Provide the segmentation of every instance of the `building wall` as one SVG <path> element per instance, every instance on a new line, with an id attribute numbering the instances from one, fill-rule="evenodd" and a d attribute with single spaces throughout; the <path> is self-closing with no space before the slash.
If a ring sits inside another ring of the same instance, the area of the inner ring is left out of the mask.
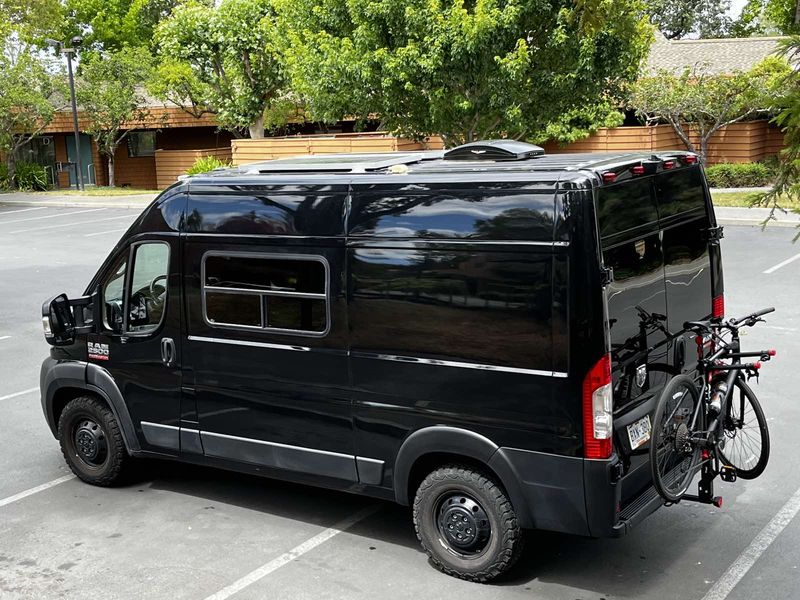
<path id="1" fill-rule="evenodd" d="M 160 149 L 156 151 L 155 164 L 157 179 L 157 189 L 164 189 L 176 182 L 179 176 L 185 174 L 198 158 L 206 156 L 215 156 L 224 161 L 231 161 L 231 147 L 229 146 L 219 148 L 196 150 L 186 150 L 178 149 L 170 150 Z"/>

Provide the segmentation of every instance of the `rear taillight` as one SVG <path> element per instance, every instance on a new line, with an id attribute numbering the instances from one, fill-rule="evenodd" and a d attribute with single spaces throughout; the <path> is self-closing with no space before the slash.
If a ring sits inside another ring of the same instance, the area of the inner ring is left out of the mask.
<path id="1" fill-rule="evenodd" d="M 724 317 L 725 310 L 724 301 L 724 295 L 720 294 L 712 298 L 712 317 L 716 318 L 720 318 Z"/>
<path id="2" fill-rule="evenodd" d="M 606 354 L 588 372 L 583 383 L 583 414 L 584 436 L 584 458 L 599 459 L 610 458 L 612 451 L 613 420 L 612 415 L 613 406 L 612 400 L 611 367 L 610 355 Z"/>

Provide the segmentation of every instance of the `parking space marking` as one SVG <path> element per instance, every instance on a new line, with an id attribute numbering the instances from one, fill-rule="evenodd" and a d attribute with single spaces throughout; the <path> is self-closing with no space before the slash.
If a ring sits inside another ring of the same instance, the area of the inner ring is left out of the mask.
<path id="1" fill-rule="evenodd" d="M 800 511 L 800 490 L 799 488 L 763 529 L 759 533 L 750 544 L 705 595 L 702 600 L 725 600 L 734 588 L 778 536 Z"/>
<path id="2" fill-rule="evenodd" d="M 90 234 L 85 234 L 84 237 L 90 237 L 108 234 L 113 233 L 118 233 L 122 232 L 127 231 L 127 228 L 123 228 L 121 229 L 107 230 L 107 231 L 88 233 Z"/>
<path id="3" fill-rule="evenodd" d="M 34 392 L 39 390 L 39 387 L 31 388 L 3 396 L 0 396 L 0 401 L 11 399 L 17 397 Z"/>
<path id="4" fill-rule="evenodd" d="M 13 336 L 7 335 L 3 335 L 5 336 L 0 336 L 0 341 L 8 339 L 9 339 Z"/>
<path id="5" fill-rule="evenodd" d="M 283 554 L 261 566 L 228 586 L 206 598 L 205 600 L 225 600 L 285 565 L 353 526 L 360 521 L 374 514 L 380 509 L 380 505 L 372 505 L 342 520 L 331 527 L 316 535 Z"/>
<path id="6" fill-rule="evenodd" d="M 43 210 L 48 207 L 32 207 L 34 208 L 29 208 L 21 209 L 6 211 L 0 211 L 0 216 L 10 214 L 24 212 Z"/>
<path id="7" fill-rule="evenodd" d="M 84 210 L 67 212 L 61 212 L 54 214 L 47 215 L 36 217 L 32 217 L 7 221 L 0 220 L 0 225 L 4 225 L 16 223 L 53 218 L 64 216 L 68 216 L 77 214 L 81 214 L 106 210 L 104 207 Z"/>
<path id="8" fill-rule="evenodd" d="M 800 259 L 800 253 L 799 253 L 763 271 L 763 274 L 770 274 L 787 265 L 799 259 Z"/>
<path id="9" fill-rule="evenodd" d="M 25 229 L 8 232 L 8 234 L 14 234 L 35 232 L 57 228 L 60 228 L 74 226 L 83 226 L 81 225 L 120 219 L 124 218 L 133 221 L 136 216 L 128 214 L 129 215 L 122 215 L 100 219 L 70 223 L 53 225 L 31 229 Z"/>
<path id="10" fill-rule="evenodd" d="M 75 475 L 70 474 L 70 475 L 63 476 L 46 483 L 24 491 L 9 497 L 0 500 L 0 508 L 21 500 L 35 494 L 46 490 L 70 480 L 75 479 Z"/>

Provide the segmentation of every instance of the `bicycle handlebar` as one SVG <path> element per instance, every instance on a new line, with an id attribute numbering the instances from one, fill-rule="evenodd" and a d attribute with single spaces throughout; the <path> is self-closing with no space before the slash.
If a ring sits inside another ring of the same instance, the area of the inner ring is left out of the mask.
<path id="1" fill-rule="evenodd" d="M 753 321 L 764 315 L 768 314 L 775 311 L 775 307 L 769 307 L 760 310 L 738 319 L 733 318 L 729 320 L 729 323 L 734 326 L 738 325 L 739 323 Z"/>
<path id="2" fill-rule="evenodd" d="M 751 326 L 755 324 L 760 317 L 775 311 L 775 307 L 768 307 L 752 313 L 746 316 L 737 319 L 733 318 L 717 324 L 713 321 L 690 321 L 684 322 L 683 327 L 684 331 L 697 330 L 702 330 L 709 331 L 715 326 L 725 327 L 732 330 L 740 328 L 742 326 Z"/>

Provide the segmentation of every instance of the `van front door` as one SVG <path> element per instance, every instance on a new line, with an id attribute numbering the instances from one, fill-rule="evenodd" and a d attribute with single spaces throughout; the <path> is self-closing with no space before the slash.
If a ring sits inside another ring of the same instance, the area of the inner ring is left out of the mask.
<path id="1" fill-rule="evenodd" d="M 110 374 L 121 394 L 133 422 L 141 447 L 146 450 L 174 454 L 179 451 L 179 427 L 181 388 L 180 322 L 181 318 L 179 253 L 177 236 L 154 236 L 129 245 L 117 256 L 101 280 L 102 323 L 99 328 L 100 333 L 88 336 L 87 345 L 88 360 Z"/>

